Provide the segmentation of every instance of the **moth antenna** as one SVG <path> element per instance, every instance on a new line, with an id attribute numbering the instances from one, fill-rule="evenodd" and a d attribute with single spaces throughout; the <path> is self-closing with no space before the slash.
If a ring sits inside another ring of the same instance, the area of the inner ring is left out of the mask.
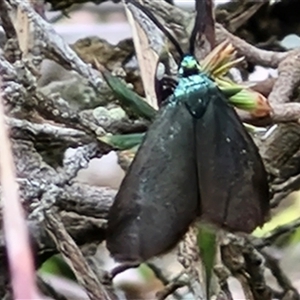
<path id="1" fill-rule="evenodd" d="M 190 38 L 190 46 L 189 51 L 191 55 L 194 55 L 195 50 L 195 46 L 196 40 L 198 35 L 204 33 L 205 27 L 205 21 L 204 23 L 206 12 L 206 0 L 195 0 L 196 15 L 195 22 Z"/>
<path id="2" fill-rule="evenodd" d="M 169 40 L 174 46 L 181 58 L 183 58 L 184 54 L 183 50 L 182 49 L 177 41 L 173 35 L 162 25 L 151 11 L 146 8 L 141 4 L 140 3 L 135 1 L 136 0 L 125 0 L 125 4 L 130 3 L 137 7 L 139 9 L 144 13 L 145 13 L 148 18 L 164 33 Z"/>

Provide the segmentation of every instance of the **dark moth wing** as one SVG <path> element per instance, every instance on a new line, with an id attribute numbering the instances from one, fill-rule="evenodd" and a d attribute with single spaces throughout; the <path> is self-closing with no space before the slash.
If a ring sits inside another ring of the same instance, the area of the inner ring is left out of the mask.
<path id="1" fill-rule="evenodd" d="M 150 127 L 141 146 L 124 179 L 109 213 L 107 233 L 107 247 L 116 261 L 126 263 L 139 263 L 168 251 L 176 245 L 199 213 L 198 183 L 196 174 L 194 129 L 193 124 L 193 118 L 182 101 L 172 97 L 166 106 L 162 107 L 157 117 Z"/>
<path id="2" fill-rule="evenodd" d="M 235 111 L 228 103 L 225 97 L 219 89 L 217 87 L 208 89 L 203 101 L 206 107 L 202 116 L 197 120 L 195 131 L 199 185 L 201 201 L 201 219 L 208 221 L 231 231 L 251 232 L 258 226 L 262 226 L 269 211 L 269 190 L 266 172 L 257 147 L 249 134 L 244 127 Z"/>

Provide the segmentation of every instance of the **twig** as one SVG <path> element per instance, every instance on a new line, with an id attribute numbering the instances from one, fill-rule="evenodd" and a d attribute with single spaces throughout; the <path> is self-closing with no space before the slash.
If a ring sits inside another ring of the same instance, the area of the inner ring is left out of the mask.
<path id="1" fill-rule="evenodd" d="M 266 283 L 264 275 L 265 275 L 265 267 L 264 260 L 261 254 L 249 243 L 247 243 L 243 250 L 243 254 L 245 259 L 245 264 L 248 275 L 247 278 L 248 284 L 254 296 L 254 299 L 259 300 L 271 300 L 272 298 L 271 290 Z"/>
<path id="2" fill-rule="evenodd" d="M 299 49 L 288 52 L 284 52 L 288 55 L 278 64 L 278 78 L 275 82 L 273 89 L 268 98 L 271 104 L 279 104 L 289 102 L 293 94 L 295 89 L 298 85 L 300 81 L 300 50 Z M 299 114 L 298 117 L 299 120 Z"/>
<path id="3" fill-rule="evenodd" d="M 270 51 L 259 49 L 227 31 L 222 25 L 216 23 L 216 39 L 218 44 L 226 40 L 228 40 L 232 43 L 234 47 L 238 52 L 239 56 L 245 56 L 246 60 L 255 64 L 267 67 L 277 68 L 280 63 L 288 56 L 288 52 L 280 52 Z"/>
<path id="4" fill-rule="evenodd" d="M 164 287 L 164 289 L 156 293 L 157 300 L 163 300 L 167 298 L 169 296 L 173 294 L 175 294 L 176 290 L 187 285 L 189 283 L 186 281 L 182 281 L 178 278 L 177 278 L 173 280 Z"/>
<path id="5" fill-rule="evenodd" d="M 176 282 L 175 285 L 177 285 L 179 289 L 180 287 L 180 283 L 178 279 L 181 277 L 182 273 L 174 279 L 170 280 L 165 275 L 163 271 L 160 267 L 157 266 L 157 264 L 151 262 L 147 262 L 147 266 L 151 269 L 157 278 L 161 281 L 168 291 L 170 290 L 169 285 L 170 287 L 170 283 Z M 176 299 L 180 300 L 181 298 L 180 294 L 176 292 L 176 289 L 171 291 L 170 293 L 168 292 L 164 289 L 163 291 L 160 291 L 156 294 L 157 298 L 161 297 L 165 297 L 166 299 L 166 296 L 172 294 L 175 300 Z M 185 284 L 181 285 L 184 286 L 184 285 Z"/>
<path id="6" fill-rule="evenodd" d="M 40 42 L 44 52 L 47 57 L 55 59 L 59 63 L 68 68 L 71 68 L 79 73 L 79 74 L 88 79 L 89 83 L 94 87 L 96 91 L 99 91 L 103 83 L 102 79 L 98 76 L 96 72 L 90 66 L 86 65 L 55 31 L 52 26 L 45 21 L 41 16 L 37 14 L 27 1 L 19 0 L 10 0 L 6 1 L 11 5 L 11 10 L 9 14 L 12 23 L 14 23 L 16 19 L 16 14 L 18 9 L 23 12 L 25 12 L 28 17 L 28 21 L 32 24 L 35 31 L 35 35 L 39 37 Z"/>
<path id="7" fill-rule="evenodd" d="M 6 33 L 7 37 L 8 38 L 12 38 L 16 36 L 16 32 L 14 27 L 9 18 L 6 12 L 8 11 L 7 4 L 5 0 L 0 0 L 0 16 L 2 23 L 2 25 Z"/>
<path id="8" fill-rule="evenodd" d="M 196 225 L 191 225 L 188 232 L 185 235 L 183 239 L 179 244 L 178 251 L 178 255 L 177 259 L 182 265 L 185 268 L 186 272 L 190 278 L 190 282 L 189 285 L 195 299 L 199 299 L 200 300 L 205 299 L 205 285 L 203 276 L 204 268 L 201 261 L 200 256 L 197 239 L 198 229 Z"/>
<path id="9" fill-rule="evenodd" d="M 52 210 L 45 210 L 45 217 L 46 227 L 48 232 L 55 242 L 57 247 L 60 252 L 68 262 L 74 273 L 78 281 L 86 290 L 90 298 L 94 300 L 110 300 L 111 298 L 105 289 L 99 281 L 92 270 L 87 263 L 85 259 L 72 238 L 70 236 L 65 229 L 58 215 Z"/>
<path id="10" fill-rule="evenodd" d="M 85 132 L 75 129 L 63 127 L 46 123 L 43 124 L 33 123 L 26 120 L 16 119 L 18 118 L 5 117 L 5 121 L 7 125 L 11 128 L 11 130 L 17 129 L 22 131 L 26 131 L 30 133 L 35 136 L 39 136 L 39 135 L 43 136 L 48 135 L 52 137 L 53 139 L 57 139 L 68 143 L 69 144 L 79 144 L 86 141 L 86 142 L 91 141 L 92 138 L 88 136 Z"/>
<path id="11" fill-rule="evenodd" d="M 69 156 L 65 156 L 65 157 L 63 161 L 63 168 L 61 173 L 59 174 L 63 177 L 60 183 L 60 185 L 64 185 L 68 183 L 74 178 L 75 178 L 79 170 L 83 168 L 87 168 L 90 160 L 96 156 L 98 152 L 98 146 L 95 142 L 90 144 L 76 148 L 75 153 Z"/>
<path id="12" fill-rule="evenodd" d="M 230 22 L 229 24 L 231 33 L 232 32 L 236 32 L 235 31 L 249 20 L 260 8 L 266 1 L 260 1 L 262 2 L 252 3 L 250 1 L 251 5 L 248 9 L 244 9 L 246 5 L 241 5 L 238 10 L 228 16 L 230 18 L 228 21 L 228 17 L 226 21 Z"/>
<path id="13" fill-rule="evenodd" d="M 300 103 L 290 103 L 278 104 L 276 103 L 271 105 L 273 110 L 272 115 L 272 119 L 274 123 L 289 122 L 299 122 L 300 118 Z M 273 93 L 274 96 L 275 91 L 281 89 L 281 86 L 277 86 L 275 89 L 275 84 L 270 95 Z M 289 99 L 286 99 L 288 98 L 283 99 L 284 101 Z M 277 98 L 277 95 L 273 97 Z"/>
<path id="14" fill-rule="evenodd" d="M 294 294 L 292 295 L 298 296 L 295 298 L 299 299 L 300 296 L 296 288 L 294 288 L 291 282 L 279 265 L 279 261 L 270 255 L 267 251 L 263 250 L 261 252 L 266 260 L 266 264 L 270 269 L 273 275 L 277 281 L 279 285 L 283 290 L 286 293 L 290 291 Z"/>
<path id="15" fill-rule="evenodd" d="M 25 88 L 25 87 L 21 84 L 25 82 L 19 77 L 22 77 L 23 73 L 23 72 L 18 73 L 16 68 L 4 58 L 4 57 L 0 52 L 0 71 L 2 78 L 2 88 L 1 90 L 3 99 L 13 105 L 22 105 L 24 101 L 24 99 L 26 99 L 27 92 Z"/>
<path id="16" fill-rule="evenodd" d="M 290 193 L 298 189 L 300 182 L 300 175 L 298 174 L 299 175 L 292 176 L 287 179 L 283 182 L 282 183 L 274 184 L 272 188 L 275 194 L 272 199 L 270 203 L 271 208 L 274 208 L 278 206 L 282 200 L 286 198 Z"/>
<path id="17" fill-rule="evenodd" d="M 229 269 L 228 271 L 225 266 L 221 265 L 216 265 L 214 268 L 214 273 L 216 274 L 221 290 L 222 295 L 218 294 L 218 299 L 220 295 L 220 299 L 233 300 L 232 294 L 231 294 L 227 280 L 229 279 L 230 275 Z"/>
<path id="18" fill-rule="evenodd" d="M 39 297 L 35 281 L 35 273 L 32 254 L 29 245 L 29 237 L 28 232 L 19 198 L 15 172 L 14 161 L 12 154 L 11 145 L 8 135 L 4 117 L 3 99 L 0 95 L 0 169 L 2 189 L 3 218 L 5 237 L 10 269 L 13 293 L 16 299 L 35 299 Z M 20 259 L 22 259 L 22 264 L 20 264 Z"/>
<path id="19" fill-rule="evenodd" d="M 270 290 L 265 281 L 264 274 L 265 268 L 262 257 L 258 251 L 247 241 L 242 237 L 236 236 L 232 234 L 225 234 L 221 243 L 221 253 L 222 261 L 226 267 L 241 283 L 246 299 L 264 300 L 271 299 L 271 295 Z"/>

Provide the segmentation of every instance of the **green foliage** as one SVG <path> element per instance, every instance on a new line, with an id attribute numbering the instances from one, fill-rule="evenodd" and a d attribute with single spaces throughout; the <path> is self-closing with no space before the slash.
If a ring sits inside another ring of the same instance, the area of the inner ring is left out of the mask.
<path id="1" fill-rule="evenodd" d="M 133 133 L 133 134 L 113 135 L 106 135 L 102 137 L 97 138 L 107 144 L 119 150 L 127 150 L 137 146 L 140 145 L 143 139 L 145 134 L 143 133 Z"/>
<path id="2" fill-rule="evenodd" d="M 44 262 L 39 271 L 43 273 L 46 273 L 55 275 L 59 275 L 66 278 L 76 281 L 76 278 L 72 271 L 68 265 L 63 259 L 60 255 L 55 255 L 50 258 Z"/>
<path id="3" fill-rule="evenodd" d="M 279 210 L 276 214 L 272 216 L 271 220 L 265 224 L 262 228 L 257 228 L 253 233 L 254 236 L 259 237 L 263 237 L 267 235 L 274 230 L 278 230 L 279 227 L 287 225 L 295 221 L 300 218 L 300 198 L 298 192 L 296 198 L 292 204 L 285 208 Z M 274 241 L 274 245 L 278 247 L 284 247 L 296 244 L 300 242 L 300 227 L 294 230 L 290 230 L 284 234 L 280 234 L 280 236 Z"/>
<path id="4" fill-rule="evenodd" d="M 243 110 L 248 111 L 254 111 L 252 110 L 256 109 L 257 103 L 255 96 L 252 92 L 245 89 L 242 90 L 233 96 L 229 98 L 229 102 L 236 107 Z"/>
<path id="5" fill-rule="evenodd" d="M 108 71 L 102 71 L 102 74 L 107 83 L 112 90 L 115 95 L 120 102 L 121 106 L 125 106 L 126 112 L 128 109 L 136 115 L 145 119 L 149 120 L 153 120 L 156 114 L 156 110 L 145 101 L 136 93 L 127 87 L 120 79 L 116 77 L 111 75 Z"/>
<path id="6" fill-rule="evenodd" d="M 226 97 L 230 98 L 231 97 L 232 97 L 242 91 L 243 88 L 241 86 L 235 85 L 237 86 L 229 86 L 225 87 L 219 86 L 219 87 Z"/>
<path id="7" fill-rule="evenodd" d="M 148 264 L 141 264 L 138 269 L 140 274 L 141 274 L 141 275 L 145 280 L 149 280 L 149 279 L 153 278 L 153 271 L 146 265 Z"/>
<path id="8" fill-rule="evenodd" d="M 216 252 L 217 248 L 216 233 L 213 229 L 208 227 L 208 226 L 202 224 L 199 228 L 197 240 L 198 240 L 198 245 L 200 252 L 200 256 L 205 269 L 206 285 L 206 294 L 209 296 L 210 287 L 214 264 L 215 262 Z"/>

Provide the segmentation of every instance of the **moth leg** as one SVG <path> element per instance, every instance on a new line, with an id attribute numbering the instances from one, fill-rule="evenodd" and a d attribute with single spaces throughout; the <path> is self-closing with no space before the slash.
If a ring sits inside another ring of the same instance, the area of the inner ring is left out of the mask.
<path id="1" fill-rule="evenodd" d="M 127 270 L 132 268 L 136 268 L 140 266 L 140 263 L 138 262 L 130 262 L 128 263 L 124 263 L 114 268 L 109 272 L 105 272 L 105 273 L 102 280 L 104 284 L 111 284 L 111 283 L 115 277 L 116 276 L 121 273 Z"/>

